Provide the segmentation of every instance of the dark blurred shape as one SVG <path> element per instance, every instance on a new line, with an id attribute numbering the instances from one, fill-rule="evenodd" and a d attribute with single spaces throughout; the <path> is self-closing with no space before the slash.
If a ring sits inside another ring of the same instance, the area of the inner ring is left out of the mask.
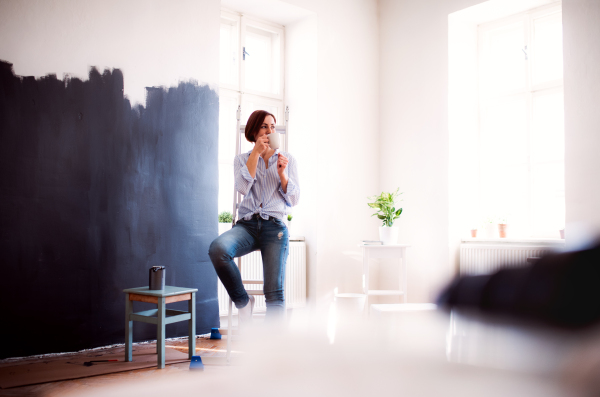
<path id="1" fill-rule="evenodd" d="M 553 254 L 540 258 L 532 264 L 517 268 L 502 269 L 491 275 L 465 276 L 455 279 L 441 294 L 438 299 L 438 305 L 447 309 L 458 308 L 475 309 L 485 313 L 495 314 L 524 319 L 560 327 L 579 328 L 591 325 L 600 320 L 600 243 L 591 248 L 581 251 Z"/>

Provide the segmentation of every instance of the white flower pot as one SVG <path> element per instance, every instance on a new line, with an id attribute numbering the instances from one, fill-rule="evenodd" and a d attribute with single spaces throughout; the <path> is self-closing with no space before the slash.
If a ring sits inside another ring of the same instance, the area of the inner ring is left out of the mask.
<path id="1" fill-rule="evenodd" d="M 383 243 L 383 245 L 392 245 L 397 244 L 398 240 L 399 227 L 393 227 L 395 226 L 390 227 L 386 226 L 383 226 L 379 227 L 379 235 L 380 239 Z"/>

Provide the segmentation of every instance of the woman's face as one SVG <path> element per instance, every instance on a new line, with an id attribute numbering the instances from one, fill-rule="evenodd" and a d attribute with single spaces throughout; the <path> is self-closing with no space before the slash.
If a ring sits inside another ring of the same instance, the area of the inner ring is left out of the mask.
<path id="1" fill-rule="evenodd" d="M 262 136 L 270 134 L 275 132 L 275 121 L 273 117 L 271 115 L 267 115 L 264 120 L 255 138 L 257 139 L 258 138 Z"/>

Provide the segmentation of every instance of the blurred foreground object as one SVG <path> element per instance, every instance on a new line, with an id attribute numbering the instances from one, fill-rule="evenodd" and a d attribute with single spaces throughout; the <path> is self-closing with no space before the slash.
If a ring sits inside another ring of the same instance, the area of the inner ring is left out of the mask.
<path id="1" fill-rule="evenodd" d="M 568 328 L 578 328 L 588 326 L 600 321 L 600 300 L 598 296 L 598 290 L 600 286 L 600 244 L 596 243 L 591 249 L 549 255 L 541 258 L 533 264 L 518 268 L 502 269 L 490 275 L 466 276 L 457 278 L 444 290 L 438 299 L 438 303 L 441 307 L 449 309 L 455 308 L 472 309 L 492 314 L 498 314 Z"/>
<path id="2" fill-rule="evenodd" d="M 490 397 L 522 396 L 531 397 L 588 397 L 564 383 L 560 372 L 545 372 L 541 374 L 525 370 L 515 371 L 473 365 L 473 359 L 468 365 L 460 364 L 460 357 L 452 362 L 447 359 L 446 342 L 449 323 L 448 314 L 430 310 L 395 315 L 384 321 L 370 322 L 367 317 L 341 310 L 333 305 L 335 312 L 335 342 L 327 337 L 330 318 L 329 309 L 320 313 L 295 311 L 286 325 L 276 329 L 258 323 L 241 338 L 234 341 L 234 350 L 240 354 L 236 366 L 213 365 L 203 357 L 204 372 L 189 371 L 173 372 L 173 376 L 131 379 L 120 384 L 95 390 L 79 389 L 72 396 L 100 397 L 163 396 L 184 396 L 188 395 L 264 397 L 276 396 L 295 397 L 328 397 L 332 396 L 355 397 L 386 395 L 399 395 L 403 397 Z M 553 346 L 543 345 L 544 350 Z"/>

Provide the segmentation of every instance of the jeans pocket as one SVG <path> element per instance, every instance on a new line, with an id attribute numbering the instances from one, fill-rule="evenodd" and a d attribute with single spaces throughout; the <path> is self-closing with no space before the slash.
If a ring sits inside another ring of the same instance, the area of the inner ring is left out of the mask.
<path id="1" fill-rule="evenodd" d="M 277 225 L 281 227 L 286 227 L 285 223 L 281 220 L 277 218 L 272 217 L 271 220 Z"/>

